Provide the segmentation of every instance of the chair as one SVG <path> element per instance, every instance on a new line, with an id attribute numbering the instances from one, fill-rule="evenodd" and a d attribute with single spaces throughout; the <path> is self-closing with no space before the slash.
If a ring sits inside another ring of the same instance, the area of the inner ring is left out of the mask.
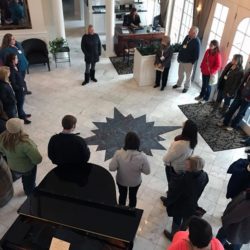
<path id="1" fill-rule="evenodd" d="M 36 64 L 47 64 L 48 68 L 48 71 L 50 71 L 50 65 L 49 61 L 47 45 L 46 44 L 43 40 L 35 38 L 31 38 L 31 39 L 24 40 L 22 43 L 22 46 L 24 50 L 25 55 L 29 63 L 29 65 Z M 29 73 L 29 68 L 28 66 L 27 73 Z"/>
<path id="2" fill-rule="evenodd" d="M 134 56 L 135 50 L 137 48 L 139 48 L 143 46 L 143 40 L 133 39 L 128 39 L 127 41 L 127 45 L 125 47 L 123 51 L 123 60 L 124 62 L 127 56 L 127 65 L 129 65 L 129 60 L 130 56 Z"/>

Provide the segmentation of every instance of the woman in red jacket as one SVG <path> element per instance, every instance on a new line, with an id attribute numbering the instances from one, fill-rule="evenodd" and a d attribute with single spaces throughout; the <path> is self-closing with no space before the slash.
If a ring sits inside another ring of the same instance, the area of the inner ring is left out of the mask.
<path id="1" fill-rule="evenodd" d="M 203 103 L 208 101 L 209 99 L 210 94 L 211 90 L 210 79 L 212 77 L 217 73 L 221 66 L 221 55 L 219 49 L 219 44 L 217 40 L 212 40 L 210 43 L 209 47 L 206 51 L 200 66 L 202 74 L 202 86 L 201 90 L 200 95 L 194 99 Z"/>

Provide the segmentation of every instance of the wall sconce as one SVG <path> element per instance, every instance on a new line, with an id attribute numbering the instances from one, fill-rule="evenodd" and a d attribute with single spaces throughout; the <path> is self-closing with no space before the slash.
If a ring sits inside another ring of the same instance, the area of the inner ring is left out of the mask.
<path id="1" fill-rule="evenodd" d="M 196 9 L 198 13 L 202 10 L 202 6 L 200 2 Z"/>

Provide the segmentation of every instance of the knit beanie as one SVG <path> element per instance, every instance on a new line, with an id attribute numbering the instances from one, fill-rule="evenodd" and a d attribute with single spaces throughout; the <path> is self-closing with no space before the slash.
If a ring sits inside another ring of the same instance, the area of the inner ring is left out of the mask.
<path id="1" fill-rule="evenodd" d="M 22 120 L 18 118 L 13 118 L 9 119 L 6 123 L 6 128 L 8 132 L 12 134 L 19 133 L 21 130 L 22 132 L 23 126 L 23 120 Z"/>
<path id="2" fill-rule="evenodd" d="M 195 172 L 198 171 L 202 170 L 204 167 L 205 163 L 204 159 L 200 158 L 202 157 L 197 156 L 193 156 L 188 159 L 190 162 L 191 170 Z"/>

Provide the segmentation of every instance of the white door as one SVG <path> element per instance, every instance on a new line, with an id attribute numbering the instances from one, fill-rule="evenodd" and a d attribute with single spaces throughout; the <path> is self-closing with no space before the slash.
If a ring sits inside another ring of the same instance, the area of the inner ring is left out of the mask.
<path id="1" fill-rule="evenodd" d="M 203 36 L 201 53 L 197 64 L 197 69 L 195 73 L 195 82 L 196 82 L 201 86 L 202 84 L 200 68 L 200 65 L 203 58 L 205 52 L 211 40 L 216 39 L 220 44 L 221 53 L 223 58 L 224 58 L 224 52 L 226 45 L 225 40 L 227 40 L 226 36 L 228 32 L 224 32 L 225 30 L 228 31 L 227 26 L 232 25 L 231 23 L 234 18 L 235 13 L 236 12 L 231 10 L 236 9 L 236 5 L 235 5 L 230 2 L 222 0 L 218 1 L 215 1 L 212 6 L 210 14 L 205 31 Z"/>
<path id="2" fill-rule="evenodd" d="M 243 63 L 244 67 L 246 67 L 249 60 L 250 50 L 250 10 L 244 9 L 246 8 L 239 7 L 236 16 L 234 24 L 232 28 L 232 30 L 235 32 L 231 33 L 230 31 L 231 37 L 231 39 L 229 39 L 228 45 L 228 49 L 227 51 L 230 59 L 235 54 L 241 54 L 243 57 Z"/>

